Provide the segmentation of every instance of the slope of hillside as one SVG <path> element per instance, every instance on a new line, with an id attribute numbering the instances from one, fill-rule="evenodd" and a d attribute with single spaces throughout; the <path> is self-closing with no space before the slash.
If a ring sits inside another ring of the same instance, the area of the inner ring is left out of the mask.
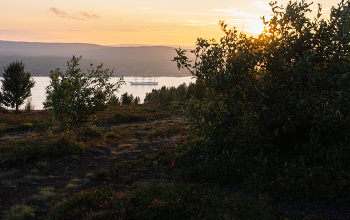
<path id="1" fill-rule="evenodd" d="M 90 63 L 97 65 L 103 63 L 105 68 L 115 69 L 115 76 L 189 76 L 189 72 L 184 70 L 178 71 L 175 63 L 171 61 L 176 54 L 175 48 L 167 46 L 147 46 L 127 47 L 103 46 L 91 44 L 75 43 L 40 43 L 22 42 L 0 41 L 0 66 L 5 66 L 11 62 L 17 60 L 23 61 L 26 65 L 26 69 L 31 71 L 33 76 L 48 76 L 51 70 L 58 68 L 65 69 L 67 61 L 74 55 L 83 57 L 81 64 L 82 69 L 87 69 Z M 0 71 L 0 76 L 3 74 Z"/>

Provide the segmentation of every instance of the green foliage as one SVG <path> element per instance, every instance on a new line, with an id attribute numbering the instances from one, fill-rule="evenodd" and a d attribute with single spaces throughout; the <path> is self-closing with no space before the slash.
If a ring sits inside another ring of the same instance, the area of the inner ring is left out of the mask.
<path id="1" fill-rule="evenodd" d="M 3 79 L 1 80 L 2 84 L 2 91 L 0 94 L 0 102 L 4 104 L 4 105 L 8 107 L 15 108 L 18 113 L 19 106 L 21 106 L 27 98 L 31 96 L 31 89 L 35 86 L 35 81 L 31 77 L 31 73 L 25 70 L 25 64 L 21 61 L 14 61 L 4 68 Z"/>
<path id="2" fill-rule="evenodd" d="M 197 99 L 202 100 L 205 96 L 205 89 L 204 84 L 197 80 L 196 83 L 191 83 L 187 86 L 185 83 L 180 85 L 176 88 L 175 87 L 171 87 L 169 88 L 164 86 L 160 89 L 159 90 L 153 89 L 152 92 L 146 94 L 144 101 L 145 104 L 163 104 L 167 102 L 177 101 L 184 102 L 193 96 Z"/>
<path id="3" fill-rule="evenodd" d="M 342 31 L 349 29 L 349 8 L 343 4 L 333 9 L 329 20 L 320 19 L 320 14 L 313 21 L 306 17 L 310 4 L 303 2 L 297 3 L 289 3 L 285 9 L 275 5 L 278 3 L 271 3 L 273 14 L 272 20 L 265 22 L 266 30 L 257 38 L 248 37 L 235 29 L 227 31 L 227 25 L 220 23 L 225 35 L 219 42 L 212 40 L 198 39 L 197 48 L 191 52 L 197 57 L 193 66 L 181 49 L 177 50 L 178 55 L 174 60 L 178 62 L 179 66 L 190 70 L 194 76 L 203 82 L 207 90 L 207 98 L 203 101 L 191 100 L 188 109 L 188 118 L 191 123 L 191 129 L 197 136 L 206 138 L 208 151 L 220 153 L 224 150 L 233 150 L 237 148 L 253 153 L 257 153 L 279 148 L 289 151 L 294 149 L 300 152 L 306 147 L 316 147 L 337 143 L 347 143 L 350 137 L 349 129 L 350 103 L 349 43 L 350 37 Z"/>
<path id="4" fill-rule="evenodd" d="M 332 9 L 328 20 L 322 19 L 320 7 L 316 18 L 310 19 L 307 15 L 310 11 L 310 4 L 302 2 L 291 2 L 284 8 L 277 6 L 277 3 L 271 3 L 272 11 L 272 19 L 266 22 L 264 18 L 265 31 L 256 38 L 248 37 L 243 33 L 239 33 L 235 28 L 228 30 L 226 24 L 220 23 L 224 35 L 219 41 L 202 39 L 198 39 L 196 49 L 191 51 L 196 57 L 193 63 L 189 61 L 184 50 L 176 49 L 178 56 L 174 58 L 180 68 L 186 68 L 203 83 L 206 89 L 206 97 L 200 101 L 193 98 L 189 100 L 187 108 L 187 118 L 190 123 L 189 127 L 195 138 L 193 142 L 182 147 L 177 154 L 177 163 L 185 176 L 196 177 L 204 179 L 235 180 L 242 182 L 255 189 L 278 189 L 285 192 L 294 189 L 293 184 L 305 190 L 304 194 L 323 194 L 316 190 L 316 183 L 324 178 L 329 179 L 333 189 L 340 191 L 349 184 L 342 185 L 332 178 L 340 178 L 347 183 L 349 179 L 345 161 L 349 160 L 350 128 L 350 34 L 350 8 L 343 1 Z M 336 176 L 330 174 L 328 169 L 338 170 Z M 296 164 L 296 169 L 287 169 L 289 164 Z M 340 155 L 336 159 L 329 155 Z M 302 162 L 296 158 L 303 158 Z"/>
<path id="5" fill-rule="evenodd" d="M 237 194 L 230 196 L 218 190 L 212 189 L 205 189 L 196 185 L 184 184 L 172 184 L 162 185 L 140 189 L 128 192 L 118 191 L 111 186 L 98 188 L 93 188 L 87 191 L 83 191 L 69 198 L 51 209 L 46 219 L 74 219 L 87 216 L 91 219 L 170 219 L 274 219 L 276 213 L 272 209 L 261 202 L 257 202 L 248 197 Z"/>
<path id="6" fill-rule="evenodd" d="M 81 57 L 73 56 L 71 60 L 67 62 L 67 69 L 65 73 L 58 69 L 51 71 L 50 80 L 51 78 L 50 84 L 46 89 L 47 96 L 43 107 L 50 110 L 55 120 L 59 122 L 61 128 L 65 129 L 73 127 L 79 127 L 83 126 L 93 117 L 90 117 L 100 111 L 105 110 L 108 106 L 108 102 L 124 81 L 120 78 L 118 82 L 114 83 L 109 83 L 109 80 L 114 72 L 107 69 L 104 70 L 102 64 L 94 68 L 91 63 L 90 68 L 85 73 L 78 67 Z"/>
<path id="7" fill-rule="evenodd" d="M 108 104 L 110 106 L 114 106 L 121 105 L 121 103 L 119 99 L 119 97 L 118 97 L 114 95 L 115 96 L 113 96 L 109 99 Z"/>
<path id="8" fill-rule="evenodd" d="M 140 98 L 138 96 L 134 98 L 132 94 L 128 94 L 127 92 L 121 95 L 121 104 L 124 105 L 139 104 L 140 104 Z"/>

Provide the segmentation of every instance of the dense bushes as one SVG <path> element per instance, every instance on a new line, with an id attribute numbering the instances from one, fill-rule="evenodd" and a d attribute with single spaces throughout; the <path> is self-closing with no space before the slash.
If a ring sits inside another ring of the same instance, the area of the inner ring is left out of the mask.
<path id="1" fill-rule="evenodd" d="M 187 86 L 185 83 L 180 85 L 176 88 L 175 87 L 171 87 L 169 88 L 164 86 L 160 89 L 159 90 L 153 89 L 151 93 L 146 93 L 146 95 L 144 101 L 145 104 L 162 104 L 167 102 L 176 101 L 183 102 L 194 96 L 195 98 L 200 100 L 204 98 L 205 94 L 205 89 L 204 85 L 200 81 L 196 81 L 196 83 L 191 83 Z"/>
<path id="2" fill-rule="evenodd" d="M 182 51 L 178 50 L 179 56 L 175 58 L 182 67 L 189 68 L 194 75 L 203 82 L 207 90 L 207 98 L 200 102 L 192 100 L 189 115 L 192 130 L 199 136 L 205 138 L 212 151 L 214 147 L 219 152 L 225 149 L 232 150 L 237 147 L 243 150 L 253 149 L 257 150 L 261 149 L 295 148 L 299 151 L 305 148 L 318 148 L 322 146 L 332 147 L 336 144 L 345 144 L 350 135 L 348 130 L 350 109 L 350 83 L 349 62 L 350 37 L 342 32 L 349 29 L 348 7 L 344 6 L 332 10 L 330 20 L 323 20 L 318 17 L 313 20 L 308 19 L 305 14 L 310 11 L 309 4 L 303 3 L 291 3 L 284 9 L 272 4 L 273 18 L 266 25 L 266 30 L 257 38 L 249 38 L 243 34 L 238 34 L 236 30 L 227 30 L 225 24 L 221 24 L 225 36 L 218 42 L 201 39 L 197 42 L 197 47 L 193 52 L 198 59 L 192 67 Z"/>
<path id="3" fill-rule="evenodd" d="M 192 167 L 198 175 L 206 168 L 225 178 L 239 178 L 244 168 L 244 177 L 250 176 L 250 181 L 275 181 L 283 175 L 277 172 L 285 172 L 284 164 L 290 164 L 297 158 L 303 157 L 303 163 L 296 165 L 300 170 L 304 166 L 334 166 L 337 160 L 328 156 L 339 153 L 344 161 L 349 155 L 350 127 L 350 61 L 349 57 L 350 43 L 349 31 L 350 27 L 349 7 L 342 2 L 338 8 L 333 8 L 328 20 L 321 19 L 320 8 L 316 18 L 312 20 L 307 17 L 310 5 L 304 2 L 290 2 L 284 9 L 271 2 L 273 16 L 270 21 L 264 21 L 266 26 L 265 31 L 256 38 L 248 37 L 242 33 L 238 33 L 236 29 L 228 30 L 226 24 L 220 23 L 225 35 L 219 41 L 199 39 L 196 48 L 192 51 L 197 59 L 192 66 L 183 50 L 177 50 L 178 56 L 174 58 L 179 67 L 188 68 L 206 87 L 206 99 L 199 101 L 192 98 L 189 103 L 187 117 L 190 122 L 190 128 L 197 141 L 186 145 L 178 158 L 187 170 Z M 338 171 L 345 170 L 346 165 L 342 164 Z M 276 172 L 271 172 L 272 168 L 280 169 Z M 190 154 L 194 156 L 184 160 Z"/>

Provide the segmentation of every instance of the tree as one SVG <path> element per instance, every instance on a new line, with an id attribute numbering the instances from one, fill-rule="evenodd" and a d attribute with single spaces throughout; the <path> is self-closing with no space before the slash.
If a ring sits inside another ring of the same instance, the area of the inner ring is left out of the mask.
<path id="1" fill-rule="evenodd" d="M 129 95 L 127 92 L 121 95 L 121 104 L 124 105 L 131 105 L 134 98 L 132 94 Z"/>
<path id="2" fill-rule="evenodd" d="M 136 105 L 139 104 L 140 104 L 140 97 L 138 96 L 136 96 L 132 102 L 132 104 Z"/>
<path id="3" fill-rule="evenodd" d="M 60 69 L 52 70 L 50 77 L 50 85 L 46 89 L 46 100 L 44 103 L 44 108 L 49 109 L 54 117 L 54 119 L 58 121 L 62 129 L 78 128 L 86 125 L 93 115 L 100 111 L 104 110 L 108 107 L 110 98 L 115 97 L 115 93 L 124 82 L 121 77 L 116 83 L 110 83 L 109 80 L 113 76 L 113 72 L 108 69 L 104 69 L 102 64 L 95 68 L 91 63 L 90 68 L 85 73 L 78 67 L 81 57 L 73 56 L 71 60 L 67 61 L 67 68 L 66 72 L 62 72 Z"/>
<path id="4" fill-rule="evenodd" d="M 31 74 L 29 71 L 25 71 L 25 64 L 21 61 L 14 61 L 4 68 L 3 79 L 1 80 L 2 84 L 2 91 L 1 95 L 0 100 L 4 105 L 8 107 L 15 108 L 17 113 L 20 105 L 21 106 L 27 98 L 31 96 L 31 89 L 35 86 L 35 82 L 31 76 Z"/>
<path id="5" fill-rule="evenodd" d="M 128 94 L 127 92 L 121 95 L 121 104 L 124 105 L 139 104 L 140 102 L 140 98 L 137 96 L 134 98 L 133 94 Z"/>
<path id="6" fill-rule="evenodd" d="M 271 3 L 272 11 L 272 19 L 268 21 L 263 20 L 266 29 L 258 38 L 248 37 L 243 33 L 239 33 L 235 28 L 228 30 L 226 24 L 220 22 L 224 35 L 219 41 L 202 39 L 198 39 L 196 49 L 192 50 L 196 58 L 193 64 L 188 59 L 184 50 L 176 49 L 178 56 L 173 59 L 177 62 L 179 68 L 186 68 L 203 83 L 206 89 L 206 98 L 201 101 L 193 99 L 189 102 L 188 115 L 192 132 L 198 137 L 204 138 L 204 151 L 212 155 L 217 155 L 226 152 L 242 152 L 258 155 L 265 155 L 270 152 L 284 152 L 288 156 L 299 154 L 306 150 L 313 151 L 334 146 L 348 146 L 350 139 L 350 92 L 350 36 L 348 32 L 350 26 L 349 7 L 342 1 L 337 8 L 332 8 L 329 20 L 321 19 L 321 7 L 319 7 L 318 15 L 312 20 L 305 15 L 310 12 L 310 4 L 302 2 L 290 2 L 285 8 L 277 6 L 277 3 Z"/>
<path id="7" fill-rule="evenodd" d="M 112 106 L 116 106 L 121 105 L 121 101 L 120 103 L 119 97 L 118 97 L 115 95 L 111 97 L 108 102 L 108 105 Z"/>

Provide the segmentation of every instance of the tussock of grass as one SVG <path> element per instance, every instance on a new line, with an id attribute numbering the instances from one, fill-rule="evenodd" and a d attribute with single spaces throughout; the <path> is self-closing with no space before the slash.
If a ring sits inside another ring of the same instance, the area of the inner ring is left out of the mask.
<path id="1" fill-rule="evenodd" d="M 48 187 L 44 188 L 40 188 L 40 190 L 39 194 L 33 196 L 32 199 L 37 200 L 44 201 L 51 197 L 55 196 L 56 194 L 53 187 Z"/>
<path id="2" fill-rule="evenodd" d="M 73 189 L 77 187 L 77 185 L 73 183 L 68 183 L 65 188 L 65 190 Z"/>

